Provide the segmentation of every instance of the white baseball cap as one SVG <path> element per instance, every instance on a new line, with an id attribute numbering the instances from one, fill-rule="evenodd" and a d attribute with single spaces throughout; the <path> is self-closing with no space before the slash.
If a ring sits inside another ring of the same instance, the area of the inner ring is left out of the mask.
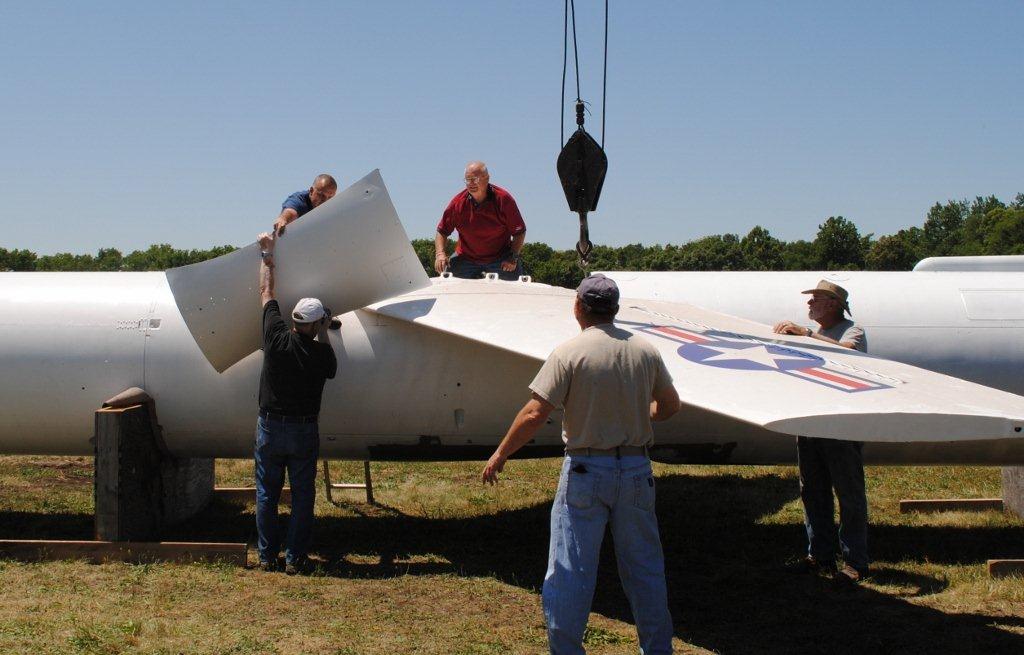
<path id="1" fill-rule="evenodd" d="M 329 316 L 320 300 L 315 298 L 302 298 L 295 306 L 292 312 L 292 319 L 297 323 L 313 323 Z"/>

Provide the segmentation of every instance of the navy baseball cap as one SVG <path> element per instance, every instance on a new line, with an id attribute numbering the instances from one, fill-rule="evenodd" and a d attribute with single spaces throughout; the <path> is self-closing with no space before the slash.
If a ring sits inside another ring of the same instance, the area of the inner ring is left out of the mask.
<path id="1" fill-rule="evenodd" d="M 620 295 L 619 289 L 613 280 L 600 273 L 595 273 L 583 279 L 577 289 L 577 297 L 591 312 L 601 314 L 614 314 L 619 308 L 618 302 Z"/>

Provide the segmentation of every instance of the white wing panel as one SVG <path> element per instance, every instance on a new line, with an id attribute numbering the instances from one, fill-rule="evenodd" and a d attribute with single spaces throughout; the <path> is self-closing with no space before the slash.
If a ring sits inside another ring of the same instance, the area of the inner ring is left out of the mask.
<path id="1" fill-rule="evenodd" d="M 659 349 L 672 373 L 684 403 L 782 433 L 842 439 L 889 442 L 946 441 L 1019 437 L 1024 421 L 1024 397 L 806 338 L 775 335 L 769 326 L 683 304 L 623 299 L 616 323 L 650 341 Z M 458 280 L 436 280 L 433 286 L 370 306 L 368 310 L 543 360 L 555 346 L 579 332 L 572 315 L 573 292 L 540 284 Z"/>
<path id="2" fill-rule="evenodd" d="M 430 284 L 405 232 L 378 171 L 373 172 L 291 224 L 276 245 L 276 294 L 285 313 L 302 297 L 319 297 L 336 316 L 378 300 Z M 220 372 L 259 349 L 261 305 L 258 290 L 259 255 L 255 243 L 216 259 L 167 271 L 167 280 L 179 308 L 193 337 L 210 363 Z"/>

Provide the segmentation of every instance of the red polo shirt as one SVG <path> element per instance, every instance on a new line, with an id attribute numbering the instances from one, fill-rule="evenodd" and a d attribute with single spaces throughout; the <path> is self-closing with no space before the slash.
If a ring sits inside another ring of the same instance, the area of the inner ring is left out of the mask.
<path id="1" fill-rule="evenodd" d="M 524 221 L 512 196 L 500 187 L 490 183 L 487 196 L 482 203 L 477 203 L 468 191 L 461 191 L 451 199 L 437 226 L 437 231 L 446 237 L 458 230 L 456 253 L 475 263 L 491 263 L 508 252 L 511 238 L 526 230 Z"/>

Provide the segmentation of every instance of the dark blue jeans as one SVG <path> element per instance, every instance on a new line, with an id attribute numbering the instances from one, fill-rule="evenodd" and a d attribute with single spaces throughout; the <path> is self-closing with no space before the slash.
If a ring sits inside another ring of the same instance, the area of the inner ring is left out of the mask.
<path id="1" fill-rule="evenodd" d="M 286 423 L 260 418 L 257 422 L 255 449 L 256 511 L 259 559 L 264 562 L 275 562 L 281 547 L 281 532 L 278 519 L 278 506 L 286 470 L 291 485 L 291 511 L 286 540 L 286 561 L 293 564 L 306 557 L 310 548 L 315 494 L 315 478 L 319 447 L 318 423 Z"/>
<path id="2" fill-rule="evenodd" d="M 504 256 L 491 262 L 481 264 L 470 261 L 464 257 L 455 254 L 450 260 L 448 269 L 455 278 L 477 279 L 490 272 L 497 273 L 500 280 L 515 281 L 522 273 L 522 263 L 518 261 L 516 271 L 506 272 L 501 269 L 501 265 L 508 257 Z"/>
<path id="3" fill-rule="evenodd" d="M 834 517 L 833 488 L 839 501 L 840 517 L 838 540 L 845 563 L 857 569 L 866 570 L 869 563 L 867 544 L 868 517 L 862 454 L 863 442 L 803 437 L 798 437 L 798 456 L 801 498 L 804 506 L 805 522 L 809 545 L 807 553 L 820 562 L 834 562 L 837 553 Z"/>

